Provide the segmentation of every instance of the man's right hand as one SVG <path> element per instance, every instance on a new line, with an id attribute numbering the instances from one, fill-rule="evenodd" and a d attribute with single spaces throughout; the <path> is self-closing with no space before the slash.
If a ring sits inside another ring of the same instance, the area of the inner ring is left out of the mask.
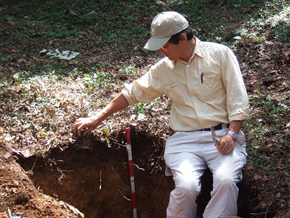
<path id="1" fill-rule="evenodd" d="M 80 136 L 82 136 L 82 131 L 84 136 L 88 134 L 94 130 L 99 124 L 99 123 L 96 118 L 97 117 L 88 117 L 86 118 L 80 118 L 75 121 L 74 127 L 74 131 L 75 135 L 76 133 Z"/>
<path id="2" fill-rule="evenodd" d="M 119 93 L 110 103 L 109 105 L 108 105 L 100 112 L 95 116 L 84 118 L 80 118 L 75 121 L 74 128 L 74 133 L 76 133 L 80 136 L 82 135 L 82 131 L 84 136 L 88 134 L 94 130 L 102 121 L 114 113 L 121 110 L 126 108 L 129 104 L 125 97 L 124 97 L 122 93 Z"/>

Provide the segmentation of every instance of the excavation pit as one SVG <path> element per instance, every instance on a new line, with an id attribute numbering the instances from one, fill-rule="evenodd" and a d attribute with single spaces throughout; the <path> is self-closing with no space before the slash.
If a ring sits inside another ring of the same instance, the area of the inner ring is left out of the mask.
<path id="1" fill-rule="evenodd" d="M 19 162 L 25 171 L 30 172 L 31 177 L 36 187 L 42 190 L 45 194 L 49 195 L 58 200 L 64 201 L 79 209 L 87 218 L 125 218 L 132 217 L 132 209 L 128 155 L 125 147 L 121 146 L 115 146 L 109 147 L 104 143 L 93 137 L 85 140 L 78 144 L 71 145 L 64 149 L 57 148 L 53 149 L 47 154 L 40 156 L 39 155 L 28 158 L 19 158 Z M 170 191 L 175 187 L 172 178 L 164 176 L 164 161 L 162 157 L 162 153 L 163 147 L 160 143 L 159 139 L 139 136 L 132 138 L 132 144 L 137 207 L 138 213 L 138 218 L 157 218 L 166 217 L 166 209 L 168 202 Z M 202 179 L 203 189 L 198 201 L 198 217 L 201 217 L 202 212 L 210 197 L 211 186 L 212 180 L 210 172 L 207 170 Z M 240 185 L 240 197 L 238 202 L 239 208 L 239 216 L 244 217 L 253 217 L 250 215 L 253 205 L 249 205 L 249 197 L 254 194 L 246 189 L 242 182 Z M 274 217 L 274 214 L 268 214 L 268 217 Z"/>

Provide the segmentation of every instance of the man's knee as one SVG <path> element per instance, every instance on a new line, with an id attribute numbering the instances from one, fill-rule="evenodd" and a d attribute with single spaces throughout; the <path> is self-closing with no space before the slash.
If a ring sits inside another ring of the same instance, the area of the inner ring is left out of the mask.
<path id="1" fill-rule="evenodd" d="M 225 189 L 229 189 L 231 187 L 236 187 L 236 185 L 239 180 L 238 181 L 237 176 L 230 174 L 232 173 L 228 173 L 224 172 L 226 173 L 217 173 L 217 174 L 213 176 L 213 186 L 218 189 L 225 188 Z"/>
<path id="2" fill-rule="evenodd" d="M 180 196 L 182 196 L 186 198 L 193 198 L 195 201 L 201 190 L 201 186 L 199 181 L 197 180 L 191 179 L 179 178 L 177 185 L 176 183 L 175 192 Z"/>

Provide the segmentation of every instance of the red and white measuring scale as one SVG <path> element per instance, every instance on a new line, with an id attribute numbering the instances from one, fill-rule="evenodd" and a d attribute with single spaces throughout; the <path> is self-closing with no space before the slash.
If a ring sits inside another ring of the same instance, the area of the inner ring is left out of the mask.
<path id="1" fill-rule="evenodd" d="M 134 175 L 133 168 L 132 151 L 131 147 L 130 132 L 130 127 L 126 128 L 126 129 L 127 147 L 128 156 L 129 164 L 130 179 L 131 187 L 132 200 L 133 212 L 133 218 L 137 218 L 137 208 L 136 203 L 135 186 Z"/>

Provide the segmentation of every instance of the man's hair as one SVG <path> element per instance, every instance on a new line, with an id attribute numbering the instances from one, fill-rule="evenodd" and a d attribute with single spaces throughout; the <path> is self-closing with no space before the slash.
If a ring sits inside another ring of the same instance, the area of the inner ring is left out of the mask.
<path id="1" fill-rule="evenodd" d="M 193 32 L 192 27 L 188 26 L 185 30 L 183 30 L 180 32 L 172 36 L 169 40 L 169 42 L 174 44 L 178 44 L 181 39 L 181 35 L 184 34 L 187 36 L 187 40 L 191 40 L 193 37 Z"/>
<path id="2" fill-rule="evenodd" d="M 191 26 L 188 26 L 187 28 L 176 34 L 172 36 L 169 40 L 169 42 L 174 44 L 178 44 L 181 39 L 181 35 L 184 34 L 187 36 L 187 40 L 191 40 L 192 39 L 194 35 L 193 34 L 193 30 Z M 187 15 L 183 14 L 182 14 L 186 19 L 189 23 L 189 19 Z"/>

